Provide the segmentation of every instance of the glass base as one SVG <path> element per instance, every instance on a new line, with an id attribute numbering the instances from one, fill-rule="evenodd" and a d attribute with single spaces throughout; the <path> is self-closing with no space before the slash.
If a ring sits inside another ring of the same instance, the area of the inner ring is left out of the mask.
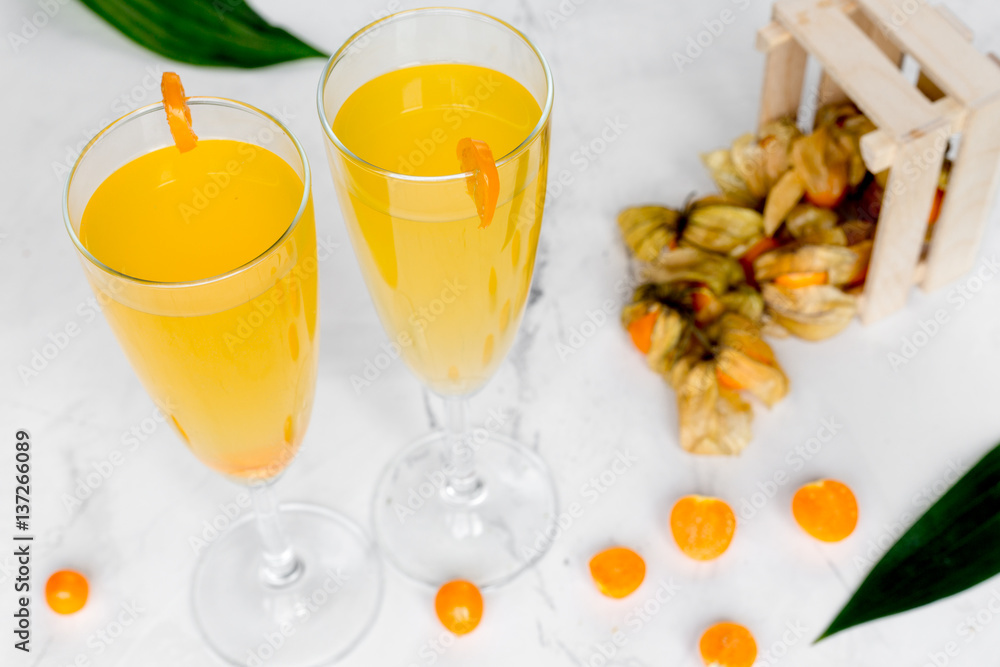
<path id="1" fill-rule="evenodd" d="M 469 580 L 481 588 L 489 588 L 509 581 L 535 562 L 549 549 L 554 532 L 557 504 L 554 482 L 544 461 L 532 451 L 510 439 L 479 430 L 468 446 L 474 451 L 476 472 L 483 486 L 469 498 L 455 497 L 446 480 L 451 445 L 444 433 L 431 434 L 409 445 L 385 469 L 377 486 L 373 506 L 373 522 L 376 538 L 387 560 L 405 575 L 435 587 L 454 579 Z"/>
<path id="2" fill-rule="evenodd" d="M 374 621 L 382 596 L 382 570 L 374 545 L 356 524 L 336 512 L 315 506 L 293 504 L 280 506 L 281 524 L 303 567 L 293 583 L 277 589 L 263 584 L 260 576 L 261 546 L 254 515 L 245 516 L 210 545 L 197 566 L 194 579 L 193 604 L 194 618 L 207 643 L 222 659 L 237 666 L 308 667 L 330 664 L 355 647 Z"/>

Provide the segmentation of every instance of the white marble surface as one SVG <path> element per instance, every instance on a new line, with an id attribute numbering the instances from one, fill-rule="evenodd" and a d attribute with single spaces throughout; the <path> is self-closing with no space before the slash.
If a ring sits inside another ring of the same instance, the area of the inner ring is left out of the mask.
<path id="1" fill-rule="evenodd" d="M 599 665 L 597 646 L 621 628 L 628 640 L 609 664 L 697 666 L 696 639 L 708 624 L 727 617 L 752 627 L 761 648 L 761 665 L 850 666 L 988 665 L 1000 655 L 1000 617 L 987 605 L 1000 591 L 998 579 L 934 606 L 857 629 L 813 647 L 810 643 L 864 575 L 864 559 L 941 490 L 951 467 L 968 467 L 1000 437 L 997 372 L 1000 367 L 1000 280 L 989 280 L 967 301 L 954 286 L 932 294 L 914 293 L 905 311 L 867 329 L 855 323 L 839 338 L 820 344 L 784 340 L 774 345 L 792 380 L 792 395 L 771 411 L 757 409 L 754 443 L 741 458 L 728 460 L 695 459 L 678 449 L 673 394 L 633 353 L 613 314 L 569 357 L 556 352 L 604 301 L 623 297 L 615 288 L 628 266 L 612 220 L 621 206 L 646 201 L 680 202 L 691 191 L 711 188 L 696 155 L 753 127 L 763 60 L 752 48 L 755 30 L 769 17 L 767 0 L 710 0 L 700 3 L 581 0 L 481 0 L 469 5 L 505 18 L 531 35 L 550 60 L 557 86 L 550 173 L 570 182 L 548 200 L 533 294 L 515 351 L 476 404 L 481 415 L 494 406 L 511 411 L 508 432 L 536 446 L 555 471 L 562 503 L 582 502 L 584 509 L 536 569 L 486 598 L 486 616 L 478 631 L 440 651 L 441 628 L 432 614 L 432 593 L 389 571 L 383 610 L 373 631 L 344 665 Z M 195 461 L 167 428 L 157 428 L 129 446 L 122 434 L 152 425 L 153 410 L 101 316 L 89 306 L 90 293 L 60 221 L 61 162 L 107 121 L 156 96 L 147 71 L 176 68 L 190 92 L 237 98 L 283 114 L 313 159 L 318 236 L 337 247 L 321 268 L 323 348 L 315 414 L 304 449 L 278 488 L 281 497 L 330 505 L 363 522 L 378 471 L 402 444 L 428 430 L 434 420 L 425 392 L 398 361 L 359 395 L 348 382 L 385 340 L 351 252 L 325 164 L 314 103 L 319 59 L 255 71 L 203 69 L 168 63 L 135 47 L 72 0 L 15 53 L 7 35 L 44 2 L 7 0 L 2 4 L 0 182 L 0 405 L 3 451 L 0 457 L 0 614 L 4 619 L 2 665 L 194 666 L 215 664 L 196 636 L 188 606 L 188 587 L 195 556 L 187 541 L 239 491 Z M 57 618 L 35 597 L 35 650 L 27 660 L 10 648 L 11 589 L 8 522 L 14 428 L 30 428 L 34 442 L 35 587 L 64 565 L 87 571 L 94 591 L 87 609 L 74 617 Z M 730 551 L 715 564 L 697 565 L 680 555 L 664 526 L 672 499 L 692 491 L 721 496 L 737 507 L 782 470 L 790 480 L 749 520 L 742 520 Z M 820 545 L 800 532 L 790 517 L 789 500 L 798 483 L 828 475 L 848 481 L 860 497 L 861 520 L 855 535 L 839 545 Z M 413 2 L 256 1 L 264 13 L 328 50 L 383 9 L 416 6 Z M 649 579 L 625 602 L 602 598 L 591 584 L 585 563 L 596 550 L 613 543 L 627 544 L 645 555 Z M 946 3 L 975 30 L 980 50 L 1000 50 L 1000 9 L 985 0 L 953 0 Z M 681 73 L 671 57 L 726 9 L 735 20 Z M 908 363 L 894 370 L 886 358 L 940 308 L 949 318 Z M 16 369 L 70 324 L 79 330 L 37 376 L 23 381 Z M 122 463 L 78 506 L 67 509 L 62 499 L 118 449 Z M 583 485 L 609 467 L 618 449 L 639 460 L 591 503 Z M 661 579 L 678 584 L 676 596 L 638 624 L 632 609 L 654 597 Z M 828 418 L 842 425 L 835 438 L 805 459 L 795 454 Z M 578 150 L 599 136 L 610 121 L 624 128 L 603 153 L 588 160 Z M 982 252 L 983 274 L 996 275 L 985 259 L 1000 255 L 996 210 Z M 123 604 L 136 608 L 138 618 L 107 644 L 97 632 L 112 632 Z M 979 613 L 978 631 L 962 624 Z"/>

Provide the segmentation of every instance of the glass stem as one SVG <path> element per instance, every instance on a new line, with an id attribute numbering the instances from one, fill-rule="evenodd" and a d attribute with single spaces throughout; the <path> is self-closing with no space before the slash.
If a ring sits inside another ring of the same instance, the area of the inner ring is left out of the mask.
<path id="1" fill-rule="evenodd" d="M 267 585 L 274 587 L 281 587 L 289 585 L 298 579 L 302 573 L 302 564 L 295 554 L 282 527 L 279 515 L 279 508 L 273 492 L 271 482 L 254 482 L 250 486 L 254 509 L 263 552 L 260 573 L 262 581 Z"/>
<path id="2" fill-rule="evenodd" d="M 449 396 L 445 398 L 445 427 L 450 451 L 447 469 L 447 480 L 444 492 L 449 499 L 459 503 L 471 504 L 481 497 L 485 491 L 484 484 L 475 471 L 475 454 L 472 435 L 467 423 L 467 410 L 468 400 L 464 397 Z"/>

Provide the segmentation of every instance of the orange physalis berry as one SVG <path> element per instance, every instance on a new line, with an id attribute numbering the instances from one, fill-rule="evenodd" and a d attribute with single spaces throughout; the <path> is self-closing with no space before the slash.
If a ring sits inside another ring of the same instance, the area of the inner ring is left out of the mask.
<path id="1" fill-rule="evenodd" d="M 828 274 L 824 271 L 819 271 L 815 272 L 796 272 L 779 275 L 774 280 L 774 284 L 789 288 L 800 288 L 810 286 L 827 284 L 828 280 Z"/>
<path id="2" fill-rule="evenodd" d="M 736 518 L 729 504 L 717 498 L 691 495 L 678 500 L 671 511 L 670 522 L 671 531 L 676 542 L 683 553 L 696 560 L 710 560 L 718 557 L 726 551 L 732 540 L 736 527 Z"/>
<path id="3" fill-rule="evenodd" d="M 807 202 L 817 206 L 832 209 L 839 205 L 847 193 L 849 175 L 847 162 L 839 159 L 834 159 L 830 161 L 824 160 L 820 165 L 814 165 L 816 171 L 803 178 L 805 189 L 804 195 Z"/>
<path id="4" fill-rule="evenodd" d="M 835 208 L 844 198 L 847 191 L 848 177 L 846 168 L 838 168 L 834 167 L 828 171 L 826 180 L 818 190 L 810 187 L 811 183 L 807 182 L 805 192 L 805 200 L 817 206 L 827 208 Z"/>
<path id="5" fill-rule="evenodd" d="M 760 256 L 778 247 L 778 243 L 773 237 L 763 237 L 752 246 L 739 258 L 739 262 L 744 272 L 747 282 L 752 285 L 756 285 L 753 263 Z"/>
<path id="6" fill-rule="evenodd" d="M 51 575 L 47 581 L 45 589 L 46 600 L 49 606 L 56 612 L 62 614 L 72 614 L 83 608 L 88 598 L 89 586 L 85 577 L 80 573 L 70 570 L 60 570 Z"/>
<path id="7" fill-rule="evenodd" d="M 858 507 L 856 499 L 851 489 L 839 481 L 831 480 L 819 480 L 802 486 L 793 497 L 792 506 L 793 515 L 798 523 L 808 534 L 822 541 L 835 542 L 843 540 L 853 532 L 858 520 Z"/>
<path id="8" fill-rule="evenodd" d="M 437 593 L 435 600 L 435 609 L 439 619 L 446 629 L 457 635 L 464 635 L 474 630 L 478 625 L 482 617 L 483 609 L 483 598 L 478 588 L 472 583 L 462 580 L 454 580 L 443 585 Z"/>
<path id="9" fill-rule="evenodd" d="M 932 207 L 929 216 L 928 224 L 933 225 L 937 222 L 942 208 L 945 191 L 939 187 L 935 192 L 935 196 L 932 203 Z"/>
<path id="10" fill-rule="evenodd" d="M 469 138 L 462 138 L 457 145 L 457 153 L 463 172 L 474 172 L 468 179 L 468 189 L 474 200 L 481 223 L 478 227 L 485 228 L 489 226 L 494 216 L 499 196 L 499 177 L 492 151 L 486 142 Z"/>
<path id="11" fill-rule="evenodd" d="M 707 667 L 752 667 L 757 655 L 757 647 L 754 638 L 748 629 L 743 626 L 729 622 L 722 622 L 714 625 L 704 632 L 700 640 L 699 647 L 702 659 Z"/>
<path id="12" fill-rule="evenodd" d="M 720 387 L 733 391 L 739 391 L 745 388 L 745 387 L 717 367 L 716 368 L 716 375 Z"/>
<path id="13" fill-rule="evenodd" d="M 613 547 L 600 552 L 592 558 L 589 564 L 591 574 L 600 592 L 612 598 L 623 598 L 635 591 L 645 578 L 645 563 L 641 556 L 628 548 L 620 547 Z"/>
<path id="14" fill-rule="evenodd" d="M 706 308 L 711 306 L 713 299 L 711 295 L 705 292 L 700 291 L 696 291 L 691 294 L 692 307 L 695 312 L 698 312 Z"/>
<path id="15" fill-rule="evenodd" d="M 192 119 L 190 109 L 179 76 L 173 72 L 164 72 L 161 79 L 161 90 L 163 97 L 163 101 L 170 131 L 176 146 L 181 153 L 194 149 L 198 138 L 192 129 Z"/>
<path id="16" fill-rule="evenodd" d="M 628 331 L 635 346 L 638 350 L 644 354 L 648 353 L 651 347 L 653 329 L 660 313 L 655 310 L 632 321 L 628 326 Z"/>

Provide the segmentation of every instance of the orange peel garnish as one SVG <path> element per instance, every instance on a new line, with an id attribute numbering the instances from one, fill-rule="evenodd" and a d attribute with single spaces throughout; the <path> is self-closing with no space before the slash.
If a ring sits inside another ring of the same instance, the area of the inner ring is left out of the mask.
<path id="1" fill-rule="evenodd" d="M 170 131 L 176 146 L 181 153 L 189 151 L 196 147 L 198 138 L 192 128 L 192 119 L 190 110 L 179 75 L 173 72 L 164 72 L 161 79 L 161 90 L 163 97 L 163 101 Z"/>
<path id="2" fill-rule="evenodd" d="M 463 173 L 470 171 L 474 174 L 468 178 L 468 189 L 475 203 L 480 220 L 479 228 L 485 228 L 489 226 L 494 216 L 499 196 L 499 177 L 492 151 L 486 142 L 466 137 L 460 140 L 457 145 L 457 153 Z"/>

